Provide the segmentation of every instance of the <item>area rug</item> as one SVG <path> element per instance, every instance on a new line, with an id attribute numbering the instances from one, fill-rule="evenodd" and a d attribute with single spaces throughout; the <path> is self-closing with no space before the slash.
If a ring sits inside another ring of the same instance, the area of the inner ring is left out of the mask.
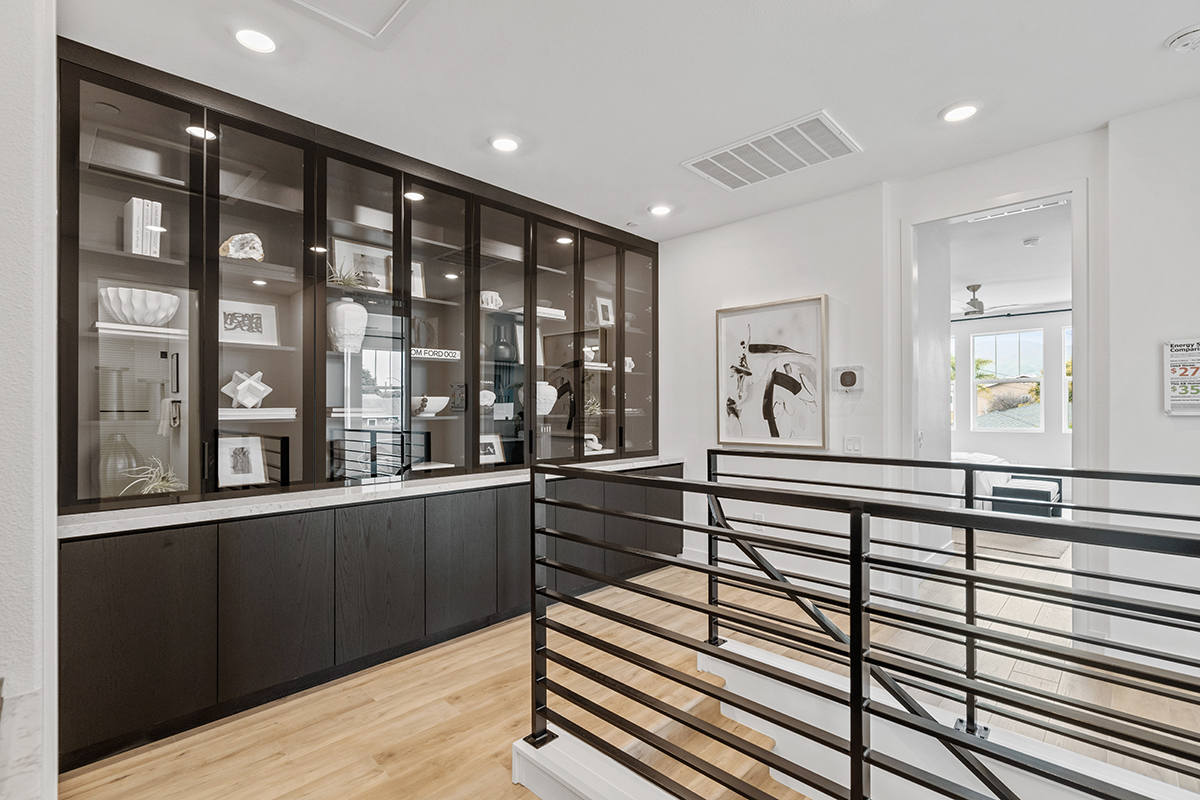
<path id="1" fill-rule="evenodd" d="M 1053 559 L 1061 558 L 1066 551 L 1070 543 L 1065 541 L 1030 537 L 986 531 L 976 531 L 975 536 L 976 548 L 1003 551 Z M 959 528 L 955 528 L 952 533 L 954 542 L 961 545 L 965 543 L 965 532 Z"/>

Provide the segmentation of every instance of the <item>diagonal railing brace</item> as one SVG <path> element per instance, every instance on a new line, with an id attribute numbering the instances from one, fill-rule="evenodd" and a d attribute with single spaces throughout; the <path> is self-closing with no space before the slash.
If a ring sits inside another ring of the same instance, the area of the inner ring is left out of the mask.
<path id="1" fill-rule="evenodd" d="M 1000 800 L 1021 800 L 1017 795 L 971 752 L 951 742 L 943 741 L 948 750 Z M 869 668 L 872 676 L 907 712 L 931 722 L 936 722 L 932 715 L 906 690 L 889 674 L 872 664 Z M 850 637 L 821 611 L 811 600 L 791 595 L 792 599 L 818 627 L 838 643 L 850 645 Z M 735 535 L 728 537 L 755 566 L 775 581 L 793 583 L 752 545 Z M 719 499 L 708 494 L 708 502 L 710 514 L 716 525 L 737 534 L 726 517 Z"/>

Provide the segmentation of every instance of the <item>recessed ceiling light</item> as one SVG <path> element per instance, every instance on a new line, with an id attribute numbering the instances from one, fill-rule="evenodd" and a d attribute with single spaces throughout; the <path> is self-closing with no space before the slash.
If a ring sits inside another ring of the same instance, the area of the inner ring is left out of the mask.
<path id="1" fill-rule="evenodd" d="M 273 52 L 276 48 L 274 41 L 268 36 L 260 32 L 247 29 L 239 30 L 235 35 L 237 41 L 245 47 L 256 52 L 263 53 L 268 53 Z"/>
<path id="2" fill-rule="evenodd" d="M 97 101 L 94 105 L 99 110 L 111 114 L 116 114 L 120 113 L 120 108 L 113 104 L 101 101 Z"/>
<path id="3" fill-rule="evenodd" d="M 146 225 L 145 228 L 148 231 L 161 233 L 168 231 L 165 227 L 153 225 Z"/>
<path id="4" fill-rule="evenodd" d="M 188 134 L 198 138 L 203 138 L 210 141 L 217 138 L 215 133 L 200 126 L 189 126 L 185 129 Z"/>
<path id="5" fill-rule="evenodd" d="M 631 221 L 627 223 L 627 227 L 634 228 L 638 227 L 639 223 Z"/>
<path id="6" fill-rule="evenodd" d="M 520 140 L 512 136 L 496 136 L 489 139 L 490 144 L 496 149 L 503 152 L 511 152 L 517 150 L 520 145 Z"/>
<path id="7" fill-rule="evenodd" d="M 969 103 L 956 103 L 944 109 L 939 113 L 939 117 L 943 120 L 949 122 L 958 122 L 963 121 L 973 116 L 977 113 L 978 109 L 976 105 Z"/>
<path id="8" fill-rule="evenodd" d="M 455 273 L 448 272 L 444 274 L 444 277 L 450 280 L 457 280 L 459 276 Z"/>
<path id="9" fill-rule="evenodd" d="M 1196 25 L 1185 29 L 1174 34 L 1164 43 L 1167 48 L 1177 52 L 1183 52 L 1200 51 L 1200 25 Z"/>
<path id="10" fill-rule="evenodd" d="M 317 245 L 310 247 L 310 250 L 316 253 L 327 253 L 327 248 Z"/>
<path id="11" fill-rule="evenodd" d="M 556 239 L 557 243 L 562 244 L 569 244 L 573 243 L 573 239 L 571 237 L 563 236 Z"/>
<path id="12" fill-rule="evenodd" d="M 671 207 L 661 204 L 651 206 L 648 210 L 656 216 L 664 216 L 672 212 Z"/>
<path id="13" fill-rule="evenodd" d="M 254 280 L 251 282 L 255 285 L 260 286 L 264 286 L 268 283 L 264 280 Z"/>
<path id="14" fill-rule="evenodd" d="M 1035 247 L 1039 245 L 1041 241 L 1041 237 L 1031 237 L 1023 240 L 1022 242 L 1023 246 L 1028 247 Z"/>
<path id="15" fill-rule="evenodd" d="M 415 191 L 411 191 L 404 193 L 403 197 L 411 201 L 421 201 L 425 199 L 424 195 Z"/>

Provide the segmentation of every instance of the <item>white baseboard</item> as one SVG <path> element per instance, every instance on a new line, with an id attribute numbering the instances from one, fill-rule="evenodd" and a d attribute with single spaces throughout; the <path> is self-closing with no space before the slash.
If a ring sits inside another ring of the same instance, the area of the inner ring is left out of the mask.
<path id="1" fill-rule="evenodd" d="M 696 548 L 685 547 L 680 555 L 681 558 L 698 563 L 707 564 L 708 558 L 708 554 L 707 549 L 703 550 Z"/>
<path id="2" fill-rule="evenodd" d="M 512 748 L 512 783 L 523 785 L 542 800 L 675 800 L 674 796 L 659 788 L 628 768 L 567 733 L 550 726 L 558 738 L 538 749 L 523 740 L 514 741 Z"/>

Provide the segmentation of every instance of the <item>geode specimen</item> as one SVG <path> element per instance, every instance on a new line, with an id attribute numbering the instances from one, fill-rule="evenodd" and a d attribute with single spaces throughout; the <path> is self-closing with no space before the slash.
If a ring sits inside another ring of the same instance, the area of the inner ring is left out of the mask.
<path id="1" fill-rule="evenodd" d="M 219 247 L 219 256 L 237 259 L 252 259 L 262 262 L 264 258 L 264 250 L 262 242 L 259 236 L 253 233 L 234 234 Z"/>

